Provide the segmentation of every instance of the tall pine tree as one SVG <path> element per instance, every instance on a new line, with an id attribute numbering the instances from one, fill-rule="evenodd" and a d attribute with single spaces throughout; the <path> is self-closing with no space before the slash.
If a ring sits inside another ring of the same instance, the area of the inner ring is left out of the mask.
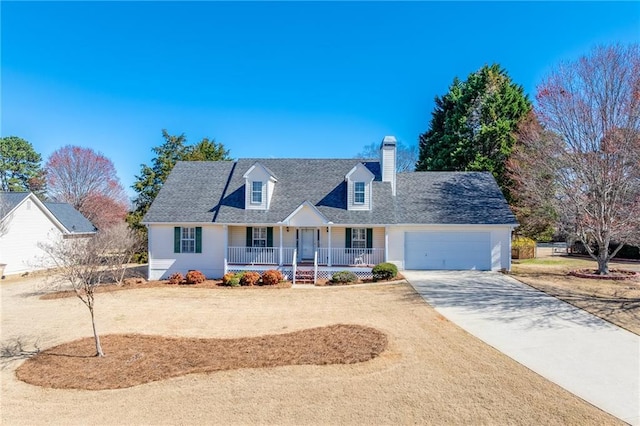
<path id="1" fill-rule="evenodd" d="M 491 171 L 504 193 L 509 199 L 508 179 L 506 175 L 505 164 L 513 148 L 516 139 L 514 135 L 518 125 L 530 111 L 532 106 L 522 87 L 512 82 L 506 71 L 496 64 L 492 64 L 469 75 L 465 82 L 455 78 L 446 95 L 435 98 L 435 108 L 433 112 L 429 129 L 419 137 L 419 157 L 416 167 L 418 171 L 432 170 L 449 171 Z"/>
<path id="2" fill-rule="evenodd" d="M 177 136 L 171 135 L 163 128 L 162 133 L 164 140 L 163 144 L 152 149 L 155 155 L 151 165 L 142 164 L 140 175 L 136 176 L 136 180 L 132 186 L 137 195 L 134 201 L 134 210 L 127 215 L 127 221 L 132 228 L 138 231 L 141 239 L 146 242 L 146 228 L 140 223 L 155 198 L 175 165 L 177 161 L 209 161 L 230 160 L 229 151 L 224 148 L 223 144 L 204 138 L 198 143 L 194 145 L 188 145 L 184 133 Z M 142 251 L 136 260 L 146 261 L 146 253 Z"/>

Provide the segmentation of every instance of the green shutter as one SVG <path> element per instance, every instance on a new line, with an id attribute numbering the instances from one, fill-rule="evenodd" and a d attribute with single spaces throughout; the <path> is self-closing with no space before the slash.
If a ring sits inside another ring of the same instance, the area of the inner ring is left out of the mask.
<path id="1" fill-rule="evenodd" d="M 246 230 L 246 247 L 252 247 L 253 239 L 253 234 L 252 227 L 247 227 Z"/>
<path id="2" fill-rule="evenodd" d="M 352 229 L 350 228 L 346 228 L 345 233 L 345 248 L 351 248 L 352 246 Z"/>
<path id="3" fill-rule="evenodd" d="M 180 253 L 181 251 L 181 228 L 179 227 L 174 227 L 174 253 Z"/>
<path id="4" fill-rule="evenodd" d="M 196 239 L 195 244 L 195 252 L 198 253 L 202 253 L 202 228 L 200 227 L 196 227 L 195 230 L 195 235 Z"/>
<path id="5" fill-rule="evenodd" d="M 373 237 L 373 229 L 371 228 L 367 228 L 366 231 L 366 248 L 370 249 L 371 247 L 372 249 Z"/>
<path id="6" fill-rule="evenodd" d="M 273 227 L 268 227 L 267 230 L 267 247 L 273 247 Z"/>

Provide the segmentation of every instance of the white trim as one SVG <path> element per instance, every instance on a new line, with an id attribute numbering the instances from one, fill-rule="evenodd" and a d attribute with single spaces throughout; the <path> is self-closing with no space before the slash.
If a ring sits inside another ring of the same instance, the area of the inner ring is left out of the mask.
<path id="1" fill-rule="evenodd" d="M 345 176 L 345 180 L 349 180 L 351 175 L 361 168 L 365 169 L 369 175 L 371 179 L 371 180 L 375 179 L 375 175 L 361 162 L 358 162 Z"/>
<path id="2" fill-rule="evenodd" d="M 258 205 L 263 204 L 264 192 L 265 185 L 264 182 L 260 181 L 251 181 L 251 185 L 250 202 L 251 204 Z M 258 194 L 258 192 L 260 196 L 260 200 L 258 201 L 254 200 L 254 196 Z M 258 182 L 260 185 L 260 190 L 256 192 L 255 186 Z"/>
<path id="3" fill-rule="evenodd" d="M 255 162 L 247 171 L 243 176 L 244 179 L 248 179 L 249 176 L 254 169 L 259 166 L 270 176 L 270 180 L 274 181 L 272 182 L 277 182 L 277 179 L 272 171 L 265 166 L 259 162 Z"/>
<path id="4" fill-rule="evenodd" d="M 180 253 L 189 254 L 196 254 L 196 227 L 192 227 L 186 226 L 188 227 L 180 227 Z M 193 250 L 186 251 L 183 243 L 193 241 Z M 192 230 L 193 238 L 189 237 L 189 233 L 190 235 Z M 185 230 L 187 230 L 187 237 L 185 237 Z"/>
<path id="5" fill-rule="evenodd" d="M 294 211 L 281 222 L 287 226 L 289 226 L 290 222 L 296 215 L 298 213 L 306 206 L 311 208 L 312 210 L 325 225 L 331 223 L 313 204 L 308 201 L 304 201 L 301 205 L 297 207 Z"/>
<path id="6" fill-rule="evenodd" d="M 366 182 L 362 181 L 354 181 L 353 192 L 353 200 L 354 204 L 361 204 L 359 205 L 365 204 L 366 196 Z M 362 201 L 358 201 L 357 197 L 358 193 L 362 195 Z M 362 188 L 361 191 L 358 190 L 358 184 L 362 184 Z"/>

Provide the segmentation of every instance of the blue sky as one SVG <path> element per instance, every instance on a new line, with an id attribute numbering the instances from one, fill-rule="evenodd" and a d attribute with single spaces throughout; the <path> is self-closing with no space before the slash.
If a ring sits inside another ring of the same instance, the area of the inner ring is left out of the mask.
<path id="1" fill-rule="evenodd" d="M 598 44 L 640 42 L 640 2 L 578 2 L 401 2 L 190 2 L 0 2 L 1 23 L 1 136 L 17 135 L 31 142 L 45 160 L 56 149 L 67 144 L 91 147 L 111 158 L 128 193 L 141 164 L 152 160 L 151 148 L 162 143 L 161 128 L 173 134 L 184 133 L 192 144 L 206 136 L 224 144 L 234 157 L 353 157 L 366 145 L 392 134 L 406 144 L 417 144 L 418 134 L 427 130 L 435 96 L 445 94 L 455 75 L 462 79 L 485 64 L 499 63 L 532 99 L 543 75 L 562 60 L 574 60 Z"/>

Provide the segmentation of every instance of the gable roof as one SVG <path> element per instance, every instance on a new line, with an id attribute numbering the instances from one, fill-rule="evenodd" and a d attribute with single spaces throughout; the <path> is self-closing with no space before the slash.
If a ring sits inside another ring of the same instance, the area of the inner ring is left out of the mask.
<path id="1" fill-rule="evenodd" d="M 329 221 L 336 225 L 429 224 L 517 224 L 493 177 L 487 172 L 418 172 L 397 174 L 397 194 L 393 196 L 390 182 L 381 182 L 380 162 L 376 160 L 348 159 L 240 159 L 236 161 L 200 162 L 178 162 L 143 219 L 143 223 L 214 223 L 237 224 L 275 224 L 284 220 L 307 200 Z M 271 170 L 278 178 L 269 210 L 248 210 L 244 209 L 245 195 L 245 173 L 257 162 Z M 347 211 L 347 188 L 345 177 L 358 163 L 362 163 L 375 177 L 372 183 L 373 195 L 373 209 L 368 211 Z"/>
<path id="2" fill-rule="evenodd" d="M 8 192 L 0 191 L 0 204 L 3 204 L 0 220 L 9 215 L 15 209 L 27 199 L 30 198 L 41 207 L 44 212 L 60 230 L 71 234 L 90 233 L 96 232 L 96 229 L 92 223 L 71 205 L 67 203 L 49 202 L 41 202 L 32 192 Z"/>
<path id="3" fill-rule="evenodd" d="M 44 204 L 47 208 L 64 227 L 71 233 L 92 233 L 96 232 L 96 228 L 88 219 L 72 206 L 68 203 L 50 202 L 45 202 Z"/>
<path id="4" fill-rule="evenodd" d="M 396 223 L 410 224 L 414 223 L 435 224 L 509 224 L 516 225 L 517 222 L 495 180 L 490 172 L 409 172 L 397 174 L 396 184 L 397 186 Z"/>
<path id="5" fill-rule="evenodd" d="M 3 219 L 13 210 L 25 199 L 29 196 L 30 192 L 8 192 L 0 191 L 0 220 Z"/>

